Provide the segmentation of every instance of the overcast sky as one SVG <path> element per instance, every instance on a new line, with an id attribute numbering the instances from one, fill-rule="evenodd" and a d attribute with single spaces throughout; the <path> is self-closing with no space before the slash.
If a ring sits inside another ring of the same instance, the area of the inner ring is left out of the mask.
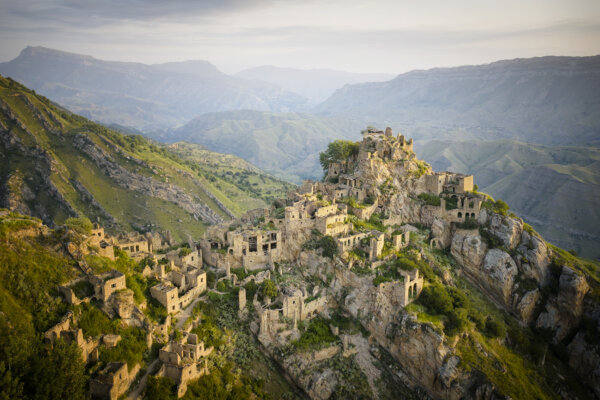
<path id="1" fill-rule="evenodd" d="M 600 55 L 600 0 L 434 0 L 355 1 L 351 0 L 170 0 L 0 0 L 0 61 L 13 60 L 26 45 L 43 46 L 90 55 L 102 59 L 151 63 L 197 59 L 208 60 L 229 74 L 251 66 L 264 65 L 304 68 L 328 68 L 359 72 L 380 72 L 399 73 L 414 69 L 484 63 L 502 59 L 551 55 Z"/>

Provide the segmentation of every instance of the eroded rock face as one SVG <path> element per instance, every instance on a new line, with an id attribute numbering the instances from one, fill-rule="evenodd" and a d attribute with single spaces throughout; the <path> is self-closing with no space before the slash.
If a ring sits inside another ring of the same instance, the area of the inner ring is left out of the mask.
<path id="1" fill-rule="evenodd" d="M 484 258 L 487 247 L 478 232 L 474 231 L 470 231 L 466 232 L 462 231 L 457 231 L 452 239 L 451 246 L 451 255 L 457 260 L 459 264 L 466 268 L 470 273 L 479 273 L 478 271 Z"/>
<path id="2" fill-rule="evenodd" d="M 550 277 L 550 272 L 548 268 L 550 261 L 550 252 L 544 240 L 535 235 L 530 235 L 527 231 L 522 231 L 521 240 L 517 250 L 525 259 L 521 258 L 520 270 L 523 274 L 525 278 L 529 278 L 537 280 L 543 288 L 549 283 Z"/>
<path id="3" fill-rule="evenodd" d="M 589 288 L 584 276 L 577 273 L 567 266 L 563 266 L 559 281 L 559 291 L 557 296 L 548 301 L 543 312 L 539 316 L 536 322 L 536 327 L 547 329 L 554 331 L 553 343 L 557 343 L 561 341 L 579 324 L 583 311 L 583 300 Z"/>
<path id="4" fill-rule="evenodd" d="M 529 324 L 532 320 L 536 305 L 541 296 L 539 289 L 535 289 L 526 293 L 519 299 L 515 308 L 518 313 L 521 320 L 527 324 Z"/>
<path id="5" fill-rule="evenodd" d="M 506 248 L 510 250 L 514 249 L 518 245 L 521 240 L 521 235 L 523 231 L 523 225 L 522 220 L 494 213 L 489 219 L 490 224 L 489 228 L 491 233 L 498 237 Z"/>
<path id="6" fill-rule="evenodd" d="M 562 272 L 559 281 L 559 293 L 557 299 L 558 305 L 562 312 L 567 315 L 572 319 L 578 320 L 581 316 L 583 312 L 583 301 L 585 294 L 589 291 L 589 286 L 584 276 L 577 273 L 567 266 L 563 266 Z"/>
<path id="7" fill-rule="evenodd" d="M 499 249 L 490 249 L 487 253 L 483 262 L 481 279 L 483 284 L 487 287 L 489 291 L 504 302 L 504 304 L 510 304 L 510 299 L 514 281 L 518 271 L 515 262 L 509 254 Z"/>
<path id="8" fill-rule="evenodd" d="M 580 332 L 574 338 L 568 346 L 569 358 L 569 365 L 594 392 L 597 398 L 600 398 L 600 350 L 597 346 L 593 346 L 587 343 L 585 339 L 585 334 Z"/>

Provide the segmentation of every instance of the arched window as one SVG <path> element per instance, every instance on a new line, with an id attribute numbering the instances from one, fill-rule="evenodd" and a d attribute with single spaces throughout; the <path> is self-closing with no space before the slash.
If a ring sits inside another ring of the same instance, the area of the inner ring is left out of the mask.
<path id="1" fill-rule="evenodd" d="M 459 217 L 457 218 L 462 218 L 462 213 L 460 212 L 458 212 L 457 216 Z"/>

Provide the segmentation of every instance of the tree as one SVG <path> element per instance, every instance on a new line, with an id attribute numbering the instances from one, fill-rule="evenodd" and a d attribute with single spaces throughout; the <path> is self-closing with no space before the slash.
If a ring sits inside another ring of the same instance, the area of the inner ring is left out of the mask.
<path id="1" fill-rule="evenodd" d="M 171 379 L 167 377 L 161 377 L 149 376 L 146 391 L 146 398 L 149 400 L 170 400 L 176 398 L 175 393 L 175 382 Z"/>
<path id="2" fill-rule="evenodd" d="M 84 374 L 85 368 L 80 350 L 74 342 L 67 344 L 60 338 L 54 343 L 54 348 L 46 347 L 42 348 L 34 364 L 33 380 L 36 384 L 34 390 L 33 399 L 69 399 L 82 400 L 86 399 L 86 378 Z"/>
<path id="3" fill-rule="evenodd" d="M 93 226 L 91 222 L 87 217 L 75 218 L 72 217 L 65 220 L 65 226 L 81 234 L 88 234 L 92 231 Z"/>
<path id="4" fill-rule="evenodd" d="M 10 371 L 6 367 L 4 362 L 0 360 L 0 400 L 17 400 L 23 398 L 23 385 L 17 377 L 13 377 Z"/>
<path id="5" fill-rule="evenodd" d="M 262 291 L 263 295 L 272 299 L 276 297 L 277 297 L 278 291 L 277 287 L 273 281 L 269 279 L 262 282 Z"/>
<path id="6" fill-rule="evenodd" d="M 358 155 L 360 145 L 356 142 L 345 140 L 337 140 L 328 144 L 327 150 L 320 153 L 320 163 L 323 169 L 327 171 L 330 163 L 338 162 L 346 160 L 350 157 Z"/>
<path id="7" fill-rule="evenodd" d="M 453 310 L 453 298 L 448 293 L 442 285 L 436 283 L 428 286 L 423 289 L 420 295 L 419 301 L 433 312 L 440 314 L 449 314 L 449 312 Z"/>
<path id="8" fill-rule="evenodd" d="M 326 235 L 321 238 L 319 242 L 321 242 L 319 244 L 322 249 L 322 255 L 331 259 L 335 258 L 334 257 L 338 252 L 337 244 L 335 240 L 332 236 Z"/>

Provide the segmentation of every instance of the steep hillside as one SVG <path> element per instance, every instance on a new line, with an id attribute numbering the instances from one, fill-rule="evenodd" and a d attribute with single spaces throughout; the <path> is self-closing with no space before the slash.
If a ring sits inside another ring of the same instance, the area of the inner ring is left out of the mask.
<path id="1" fill-rule="evenodd" d="M 358 131 L 365 126 L 364 122 L 350 119 L 332 118 L 318 118 L 305 114 L 264 112 L 247 110 L 205 114 L 194 119 L 184 126 L 161 137 L 160 140 L 173 141 L 183 140 L 201 144 L 214 151 L 234 154 L 269 172 L 281 177 L 298 183 L 303 179 L 321 176 L 322 172 L 318 162 L 318 153 L 324 149 L 329 141 L 340 138 L 348 138 L 349 133 Z"/>
<path id="2" fill-rule="evenodd" d="M 286 91 L 275 85 L 262 82 L 250 81 L 225 75 L 207 62 L 173 63 L 158 65 L 102 61 L 91 57 L 39 47 L 27 47 L 12 61 L 0 64 L 0 74 L 17 80 L 75 112 L 93 120 L 133 127 L 145 131 L 170 128 L 188 121 L 198 115 L 208 112 L 247 108 L 272 111 L 288 111 L 302 108 L 306 101 L 302 96 Z"/>
<path id="3" fill-rule="evenodd" d="M 547 240 L 564 248 L 577 250 L 580 254 L 594 258 L 600 257 L 598 246 L 600 239 L 598 200 L 600 193 L 600 149 L 591 147 L 550 147 L 511 141 L 484 142 L 480 141 L 459 142 L 431 141 L 421 146 L 418 153 L 437 170 L 447 170 L 473 174 L 481 190 L 509 203 L 514 211 L 536 228 Z"/>
<path id="4" fill-rule="evenodd" d="M 502 61 L 485 65 L 415 71 L 403 74 L 388 82 L 351 85 L 338 90 L 327 100 L 316 108 L 321 115 L 347 115 L 383 121 L 387 124 L 408 130 L 420 142 L 431 139 L 494 139 L 509 138 L 550 145 L 600 144 L 600 116 L 597 111 L 600 106 L 600 56 L 588 57 L 548 57 Z"/>
<path id="5" fill-rule="evenodd" d="M 386 81 L 392 79 L 395 75 L 386 74 L 351 73 L 344 71 L 339 71 L 327 69 L 320 69 L 306 70 L 291 68 L 284 68 L 272 66 L 261 66 L 244 70 L 236 74 L 236 76 L 247 79 L 258 80 L 272 83 L 299 94 L 309 99 L 313 106 L 325 100 L 336 90 L 347 84 L 351 84 L 365 82 L 373 82 Z"/>
<path id="6" fill-rule="evenodd" d="M 290 186 L 265 175 L 242 161 L 229 156 L 216 155 L 190 146 L 187 152 L 179 155 L 163 146 L 155 144 L 140 136 L 126 136 L 91 122 L 56 106 L 46 99 L 12 80 L 0 77 L 0 154 L 2 158 L 0 165 L 0 206 L 38 217 L 49 225 L 60 224 L 68 217 L 84 215 L 113 229 L 170 229 L 177 240 L 187 239 L 188 234 L 197 237 L 203 232 L 205 224 L 218 222 L 270 201 Z M 269 182 L 265 190 L 251 184 L 258 180 Z M 234 180 L 226 172 L 242 174 L 246 180 Z M 217 171 L 214 165 L 222 165 Z"/>

